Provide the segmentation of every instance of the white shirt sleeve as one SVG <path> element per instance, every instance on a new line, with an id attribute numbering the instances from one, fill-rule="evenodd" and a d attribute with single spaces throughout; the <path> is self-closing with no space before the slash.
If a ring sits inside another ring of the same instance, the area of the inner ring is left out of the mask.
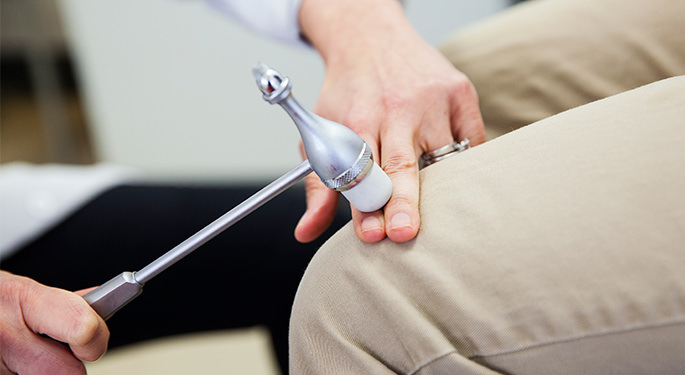
<path id="1" fill-rule="evenodd" d="M 305 44 L 301 38 L 298 15 L 301 0 L 205 0 L 211 5 L 218 10 L 233 17 L 240 22 L 249 28 L 270 37 L 295 44 Z"/>

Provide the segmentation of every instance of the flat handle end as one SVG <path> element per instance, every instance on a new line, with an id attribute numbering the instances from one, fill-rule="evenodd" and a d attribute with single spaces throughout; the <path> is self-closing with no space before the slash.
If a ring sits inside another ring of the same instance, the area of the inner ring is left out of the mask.
<path id="1" fill-rule="evenodd" d="M 100 316 L 105 320 L 109 319 L 113 315 L 119 310 L 142 293 L 143 286 L 137 282 L 132 272 L 123 272 L 99 287 L 90 292 L 83 297 Z"/>

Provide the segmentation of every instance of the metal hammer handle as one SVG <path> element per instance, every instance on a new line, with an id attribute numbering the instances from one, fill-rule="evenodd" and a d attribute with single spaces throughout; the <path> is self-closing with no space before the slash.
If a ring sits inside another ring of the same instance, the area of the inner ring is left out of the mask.
<path id="1" fill-rule="evenodd" d="M 107 319 L 124 306 L 141 294 L 145 283 L 214 237 L 293 185 L 312 172 L 309 161 L 305 160 L 297 166 L 262 189 L 192 236 L 137 272 L 124 272 L 84 296 L 84 298 L 102 318 Z"/>

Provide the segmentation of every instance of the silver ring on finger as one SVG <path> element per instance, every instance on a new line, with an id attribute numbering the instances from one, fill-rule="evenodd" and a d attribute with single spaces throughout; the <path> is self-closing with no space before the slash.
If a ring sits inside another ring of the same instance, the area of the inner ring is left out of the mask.
<path id="1" fill-rule="evenodd" d="M 433 164 L 446 158 L 457 154 L 470 148 L 470 141 L 466 138 L 460 142 L 459 141 L 455 141 L 447 145 L 431 151 L 426 152 L 422 155 L 421 159 L 424 167 Z"/>

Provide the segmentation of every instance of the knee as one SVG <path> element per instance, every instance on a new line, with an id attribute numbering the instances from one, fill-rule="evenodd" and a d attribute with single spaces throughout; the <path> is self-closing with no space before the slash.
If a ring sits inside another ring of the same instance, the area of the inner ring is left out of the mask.
<path id="1" fill-rule="evenodd" d="M 447 327 L 441 322 L 451 319 L 455 301 L 453 296 L 461 283 L 449 279 L 465 276 L 454 269 L 455 258 L 443 257 L 444 251 L 462 252 L 457 246 L 435 246 L 441 235 L 427 229 L 415 240 L 405 243 L 395 243 L 388 240 L 373 244 L 362 243 L 356 236 L 351 226 L 347 226 L 330 239 L 317 253 L 308 267 L 295 297 L 290 328 L 290 364 L 292 373 L 395 373 L 414 373 L 427 364 L 450 353 L 472 365 L 453 344 L 455 340 L 449 332 L 459 332 L 459 328 Z M 431 221 L 431 215 L 423 218 Z"/>
<path id="2" fill-rule="evenodd" d="M 360 241 L 354 233 L 352 227 L 348 225 L 340 231 L 320 249 L 310 263 L 298 289 L 293 308 L 290 326 L 290 361 L 291 373 L 326 373 L 330 370 L 339 371 L 353 365 L 352 357 L 364 355 L 364 347 L 368 347 L 363 336 L 368 327 L 363 326 L 372 313 L 370 302 L 384 295 L 378 290 L 381 276 L 372 270 L 379 257 L 370 247 Z M 363 368 L 355 368 L 348 373 L 364 373 Z"/>
<path id="3" fill-rule="evenodd" d="M 411 342 L 417 336 L 409 332 L 416 329 L 416 323 L 423 318 L 421 309 L 416 306 L 406 284 L 416 280 L 410 275 L 418 272 L 410 270 L 410 262 L 405 256 L 412 252 L 413 243 L 396 244 L 389 241 L 378 244 L 366 244 L 357 239 L 351 226 L 346 226 L 320 249 L 310 264 L 298 290 L 293 309 L 290 331 L 290 364 L 292 373 L 379 373 L 377 365 L 386 369 L 391 368 L 393 373 L 411 373 L 423 359 L 405 355 L 407 346 L 417 345 Z M 443 348 L 437 348 L 431 352 L 444 352 Z M 429 347 L 423 347 L 422 351 L 431 351 Z"/>

